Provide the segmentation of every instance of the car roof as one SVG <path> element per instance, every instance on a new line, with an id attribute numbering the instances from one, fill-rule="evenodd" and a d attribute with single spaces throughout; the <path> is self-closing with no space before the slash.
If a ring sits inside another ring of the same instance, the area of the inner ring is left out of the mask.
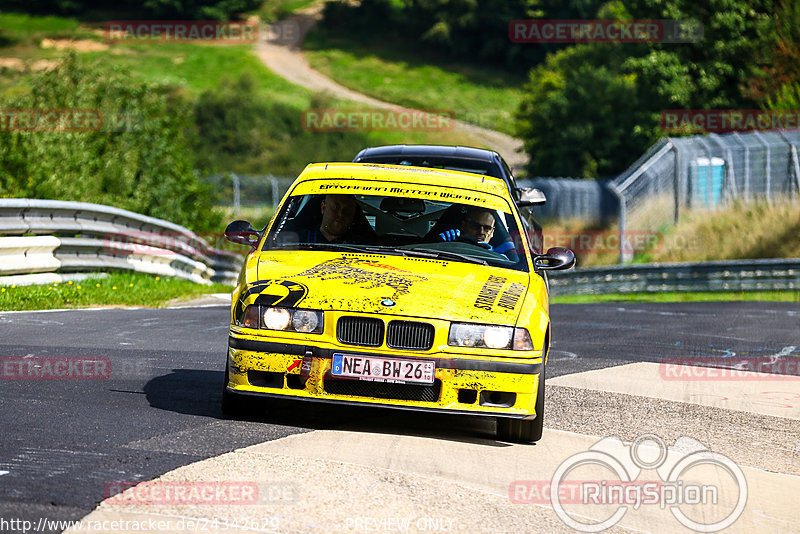
<path id="1" fill-rule="evenodd" d="M 373 147 L 365 148 L 358 153 L 354 160 L 364 157 L 397 156 L 399 155 L 414 156 L 432 156 L 437 157 L 471 159 L 489 162 L 495 161 L 499 156 L 496 151 L 471 147 L 461 146 L 431 145 L 387 145 L 385 146 Z"/>
<path id="2" fill-rule="evenodd" d="M 486 175 L 479 175 L 466 172 L 400 165 L 395 165 L 372 163 L 354 163 L 337 162 L 333 163 L 319 163 L 309 164 L 297 179 L 297 182 L 318 179 L 342 180 L 353 179 L 384 179 L 390 181 L 400 181 L 404 182 L 467 188 L 473 187 L 480 190 L 485 190 L 493 185 L 500 191 L 507 193 L 506 184 L 502 179 Z"/>

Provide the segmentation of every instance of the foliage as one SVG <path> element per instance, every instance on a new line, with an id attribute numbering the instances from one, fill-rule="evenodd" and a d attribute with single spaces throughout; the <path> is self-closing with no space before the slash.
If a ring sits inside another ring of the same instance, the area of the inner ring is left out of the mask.
<path id="1" fill-rule="evenodd" d="M 212 209 L 213 199 L 194 174 L 188 143 L 184 132 L 190 127 L 190 108 L 185 99 L 170 86 L 134 82 L 121 71 L 89 64 L 71 53 L 55 69 L 30 76 L 30 91 L 15 93 L 0 101 L 0 107 L 7 109 L 32 110 L 96 110 L 102 117 L 102 123 L 88 123 L 79 131 L 43 128 L 38 131 L 27 131 L 11 127 L 0 131 L 0 196 L 17 197 L 80 200 L 110 205 L 171 221 L 199 231 L 211 231 L 221 224 L 221 216 Z"/>
<path id="2" fill-rule="evenodd" d="M 579 45 L 555 53 L 532 72 L 518 116 L 518 134 L 523 137 L 530 157 L 528 172 L 532 175 L 610 176 L 621 172 L 661 135 L 657 127 L 661 110 L 681 108 L 702 109 L 758 107 L 747 88 L 751 81 L 760 75 L 754 60 L 768 48 L 772 1 L 740 2 L 721 0 L 699 3 L 688 0 L 631 0 L 616 15 L 631 19 L 667 19 L 700 21 L 704 27 L 703 39 L 695 43 L 661 43 L 605 45 Z"/>
<path id="3" fill-rule="evenodd" d="M 4 9 L 22 13 L 71 15 L 108 13 L 128 13 L 133 16 L 144 17 L 150 19 L 160 18 L 202 20 L 231 20 L 242 14 L 254 11 L 260 4 L 260 0 L 146 0 L 142 2 L 138 0 L 124 0 L 120 1 L 104 0 L 6 0 Z"/>
<path id="4" fill-rule="evenodd" d="M 269 22 L 273 22 L 284 19 L 293 13 L 299 10 L 307 7 L 312 4 L 315 0 L 263 0 L 258 11 L 259 17 L 264 21 Z"/>
<path id="5" fill-rule="evenodd" d="M 601 0 L 587 0 L 572 2 L 568 5 L 554 0 L 364 0 L 356 4 L 342 0 L 327 3 L 324 11 L 326 31 L 332 34 L 346 34 L 367 43 L 378 39 L 382 42 L 391 36 L 392 40 L 410 44 L 420 42 L 429 49 L 454 58 L 503 66 L 514 69 L 526 68 L 541 62 L 548 51 L 560 49 L 563 45 L 546 45 L 534 46 L 510 42 L 507 29 L 512 20 L 536 17 L 553 18 L 580 18 L 590 16 L 602 4 Z"/>
<path id="6" fill-rule="evenodd" d="M 575 46 L 551 55 L 544 64 L 532 70 L 519 112 L 518 135 L 523 138 L 526 151 L 532 156 L 527 172 L 533 176 L 580 176 L 589 178 L 609 174 L 628 163 L 631 154 L 639 154 L 640 147 L 648 145 L 650 132 L 643 131 L 639 126 L 643 119 L 635 75 L 623 72 L 623 64 L 626 58 L 621 45 L 608 44 L 601 46 Z"/>
<path id="7" fill-rule="evenodd" d="M 773 99 L 786 90 L 785 86 L 800 83 L 800 3 L 792 0 L 777 0 L 777 7 L 775 15 L 770 18 L 767 40 L 767 46 L 755 59 L 760 71 L 759 75 L 753 78 L 748 87 L 749 93 L 756 99 Z"/>
<path id="8" fill-rule="evenodd" d="M 195 104 L 193 114 L 196 131 L 193 144 L 198 166 L 206 173 L 231 171 L 241 173 L 284 175 L 292 176 L 298 174 L 310 161 L 335 161 L 348 160 L 369 143 L 366 133 L 350 132 L 313 132 L 302 128 L 302 109 L 276 101 L 265 100 L 258 97 L 258 87 L 251 75 L 245 74 L 234 81 L 221 79 L 216 89 L 204 91 Z M 320 94 L 311 98 L 310 109 L 335 107 L 330 99 Z"/>
<path id="9" fill-rule="evenodd" d="M 765 106 L 766 108 L 772 110 L 800 110 L 800 82 L 795 82 L 786 84 L 778 90 L 770 97 L 768 97 Z"/>

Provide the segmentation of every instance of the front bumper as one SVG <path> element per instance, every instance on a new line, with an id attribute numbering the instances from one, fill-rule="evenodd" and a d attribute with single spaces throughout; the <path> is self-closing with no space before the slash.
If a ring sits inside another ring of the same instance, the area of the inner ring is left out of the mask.
<path id="1" fill-rule="evenodd" d="M 240 394 L 287 398 L 334 403 L 376 406 L 415 410 L 522 418 L 534 418 L 536 394 L 543 366 L 542 359 L 468 357 L 440 352 L 424 354 L 381 350 L 363 350 L 357 347 L 313 345 L 230 336 L 228 349 L 229 391 Z M 433 385 L 399 384 L 332 377 L 330 372 L 333 353 L 413 359 L 435 360 L 435 380 Z"/>

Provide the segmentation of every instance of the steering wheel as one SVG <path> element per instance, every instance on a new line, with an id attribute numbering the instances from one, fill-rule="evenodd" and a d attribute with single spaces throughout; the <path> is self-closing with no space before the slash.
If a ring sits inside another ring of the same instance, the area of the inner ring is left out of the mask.
<path id="1" fill-rule="evenodd" d="M 477 246 L 489 250 L 492 248 L 490 244 L 486 242 L 481 242 L 477 241 L 474 237 L 467 235 L 462 232 L 456 239 L 456 241 L 466 242 L 472 245 Z"/>

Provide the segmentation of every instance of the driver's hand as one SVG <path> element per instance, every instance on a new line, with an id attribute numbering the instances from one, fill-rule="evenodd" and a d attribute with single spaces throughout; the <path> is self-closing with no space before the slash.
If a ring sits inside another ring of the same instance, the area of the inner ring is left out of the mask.
<path id="1" fill-rule="evenodd" d="M 487 242 L 478 242 L 478 245 L 482 247 L 488 249 L 486 250 L 492 251 L 494 250 L 492 246 Z"/>
<path id="2" fill-rule="evenodd" d="M 451 229 L 446 231 L 439 234 L 440 240 L 447 242 L 451 241 L 455 241 L 460 235 L 460 230 L 456 229 Z"/>

